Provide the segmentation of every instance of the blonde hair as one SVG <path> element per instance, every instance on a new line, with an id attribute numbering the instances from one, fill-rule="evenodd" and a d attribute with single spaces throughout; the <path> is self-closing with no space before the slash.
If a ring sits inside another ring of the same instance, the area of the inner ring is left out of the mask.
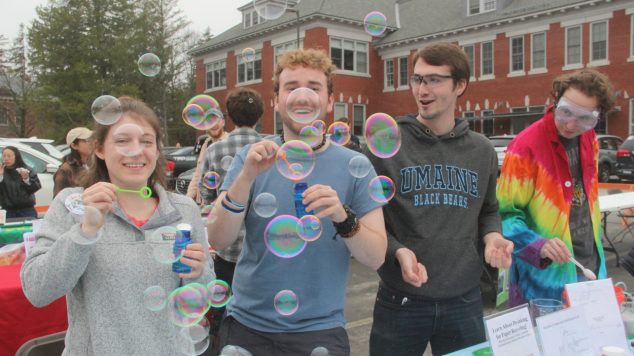
<path id="1" fill-rule="evenodd" d="M 325 75 L 327 80 L 327 87 L 329 96 L 333 93 L 333 79 L 336 66 L 333 65 L 331 60 L 324 51 L 313 49 L 298 49 L 285 52 L 278 60 L 275 70 L 273 79 L 274 85 L 274 93 L 279 95 L 279 76 L 284 69 L 300 66 L 322 71 Z"/>

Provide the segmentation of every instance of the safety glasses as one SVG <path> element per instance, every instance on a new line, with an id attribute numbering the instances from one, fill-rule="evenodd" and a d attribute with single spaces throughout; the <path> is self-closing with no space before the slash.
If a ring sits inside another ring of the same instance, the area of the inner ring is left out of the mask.
<path id="1" fill-rule="evenodd" d="M 589 130 L 595 127 L 599 118 L 599 110 L 589 110 L 585 108 L 568 101 L 565 97 L 561 97 L 559 100 L 555 109 L 555 118 L 558 122 L 566 124 L 574 120 L 575 120 L 577 125 L 584 130 Z"/>

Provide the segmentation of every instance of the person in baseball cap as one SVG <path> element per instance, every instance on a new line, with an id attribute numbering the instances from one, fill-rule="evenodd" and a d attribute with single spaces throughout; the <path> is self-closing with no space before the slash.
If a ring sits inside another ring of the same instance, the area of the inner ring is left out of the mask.
<path id="1" fill-rule="evenodd" d="M 70 149 L 70 153 L 64 157 L 62 164 L 54 175 L 54 197 L 60 191 L 65 188 L 79 186 L 79 179 L 86 170 L 88 160 L 91 156 L 94 149 L 92 141 L 92 131 L 84 127 L 77 127 L 70 130 L 66 136 L 66 142 Z"/>

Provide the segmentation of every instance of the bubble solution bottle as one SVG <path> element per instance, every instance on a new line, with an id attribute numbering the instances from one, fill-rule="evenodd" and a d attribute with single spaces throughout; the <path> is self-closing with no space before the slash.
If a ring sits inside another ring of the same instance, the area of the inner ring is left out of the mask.
<path id="1" fill-rule="evenodd" d="M 173 250 L 174 256 L 181 256 L 186 246 L 192 242 L 191 237 L 191 230 L 192 228 L 190 224 L 178 224 L 176 228 L 177 228 L 178 232 L 174 243 Z M 176 273 L 191 273 L 191 267 L 187 265 L 182 263 L 180 259 L 172 263 L 172 271 Z"/>
<path id="2" fill-rule="evenodd" d="M 308 188 L 307 183 L 303 182 L 299 182 L 294 185 L 294 198 L 296 217 L 300 218 L 308 214 L 306 210 L 306 205 L 304 205 L 302 201 L 303 200 L 302 193 Z"/>

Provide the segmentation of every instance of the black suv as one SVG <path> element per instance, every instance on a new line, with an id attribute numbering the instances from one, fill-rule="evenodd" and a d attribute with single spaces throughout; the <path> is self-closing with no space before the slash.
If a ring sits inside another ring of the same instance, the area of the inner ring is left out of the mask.
<path id="1" fill-rule="evenodd" d="M 616 173 L 620 179 L 634 180 L 634 135 L 628 137 L 622 144 L 619 148 L 617 152 L 617 168 Z"/>
<path id="2" fill-rule="evenodd" d="M 599 153 L 598 176 L 600 182 L 608 182 L 611 176 L 617 174 L 617 151 L 619 147 L 623 142 L 623 139 L 617 136 L 598 134 L 597 138 L 599 146 Z"/>

